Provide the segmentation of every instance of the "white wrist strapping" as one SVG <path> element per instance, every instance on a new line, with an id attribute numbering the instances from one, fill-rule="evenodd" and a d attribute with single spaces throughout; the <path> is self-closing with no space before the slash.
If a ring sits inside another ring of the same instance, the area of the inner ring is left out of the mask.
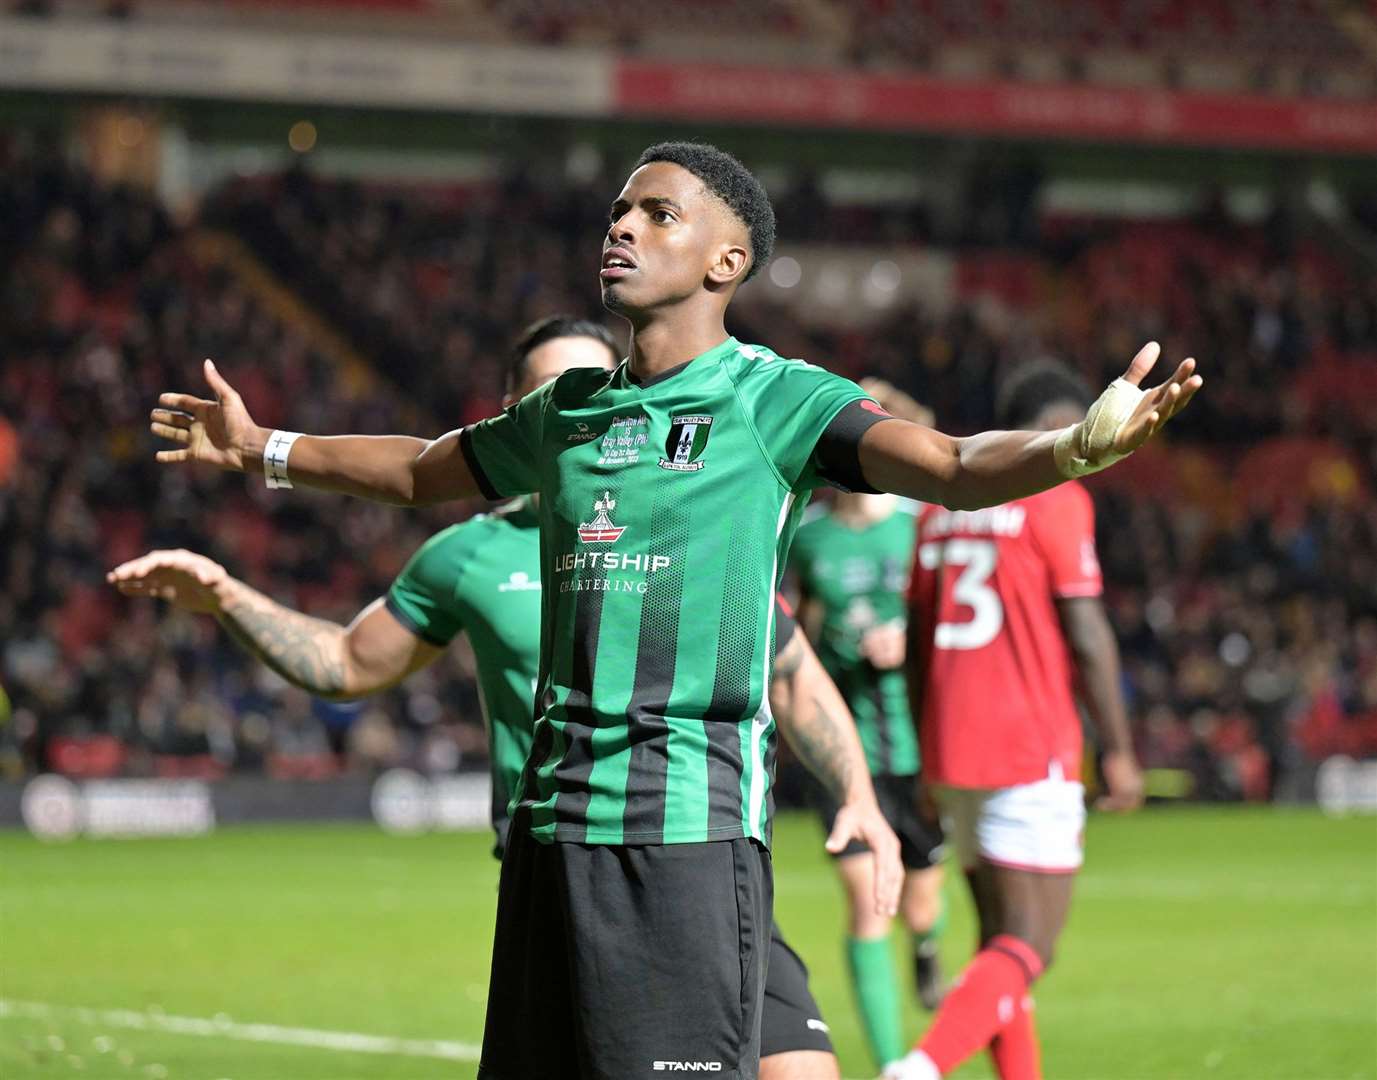
<path id="1" fill-rule="evenodd" d="M 1091 406 L 1083 420 L 1059 432 L 1054 445 L 1054 458 L 1059 471 L 1067 478 L 1079 477 L 1100 471 L 1127 456 L 1112 449 L 1116 435 L 1132 415 L 1146 392 L 1121 378 L 1115 379 Z"/>
<path id="2" fill-rule="evenodd" d="M 302 433 L 274 430 L 268 438 L 263 451 L 263 464 L 266 484 L 269 489 L 289 489 L 293 487 L 288 475 L 287 464 L 292 445 Z"/>

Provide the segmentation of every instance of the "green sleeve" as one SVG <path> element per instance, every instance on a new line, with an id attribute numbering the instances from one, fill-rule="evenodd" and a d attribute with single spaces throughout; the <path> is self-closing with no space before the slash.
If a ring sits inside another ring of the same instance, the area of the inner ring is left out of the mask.
<path id="1" fill-rule="evenodd" d="M 455 525 L 435 535 L 416 551 L 390 587 L 385 602 L 388 609 L 406 628 L 423 640 L 438 647 L 446 647 L 462 628 L 456 597 L 458 579 L 469 544 L 465 525 Z"/>
<path id="2" fill-rule="evenodd" d="M 789 562 L 801 588 L 806 595 L 814 592 L 813 570 L 814 554 L 809 523 L 805 521 L 796 534 L 790 549 Z"/>
<path id="3" fill-rule="evenodd" d="M 752 411 L 753 419 L 766 450 L 786 484 L 796 492 L 810 491 L 826 482 L 819 474 L 814 452 L 820 439 L 840 410 L 850 402 L 871 399 L 855 382 L 801 361 L 780 359 L 767 364 L 767 378 L 752 380 L 756 385 Z"/>
<path id="4" fill-rule="evenodd" d="M 538 486 L 543 421 L 551 390 L 549 385 L 536 390 L 494 417 L 466 427 L 461 433 L 461 449 L 481 491 L 490 499 L 502 499 L 536 491 Z"/>

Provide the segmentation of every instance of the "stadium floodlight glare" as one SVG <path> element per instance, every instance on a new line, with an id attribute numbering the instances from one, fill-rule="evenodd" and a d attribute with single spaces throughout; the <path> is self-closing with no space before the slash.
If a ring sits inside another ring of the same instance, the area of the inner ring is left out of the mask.
<path id="1" fill-rule="evenodd" d="M 316 146 L 318 135 L 315 125 L 307 120 L 300 120 L 293 124 L 289 130 L 288 137 L 288 143 L 291 149 L 297 153 L 308 153 Z"/>
<path id="2" fill-rule="evenodd" d="M 802 279 L 803 271 L 799 262 L 794 258 L 787 256 L 782 256 L 775 259 L 770 265 L 769 276 L 772 283 L 779 288 L 788 289 L 797 286 Z"/>
<path id="3" fill-rule="evenodd" d="M 816 292 L 819 301 L 829 306 L 838 307 L 846 303 L 851 291 L 851 282 L 845 266 L 841 264 L 830 264 L 824 267 L 819 279 Z"/>
<path id="4" fill-rule="evenodd" d="M 895 291 L 900 285 L 902 278 L 901 268 L 894 262 L 890 260 L 880 260 L 875 263 L 871 270 L 869 277 L 869 283 L 874 289 L 888 293 Z"/>

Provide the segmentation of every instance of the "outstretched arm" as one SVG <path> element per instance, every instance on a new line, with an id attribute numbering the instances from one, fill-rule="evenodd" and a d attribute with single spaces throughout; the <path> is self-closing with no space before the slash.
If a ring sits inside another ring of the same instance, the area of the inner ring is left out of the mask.
<path id="1" fill-rule="evenodd" d="M 875 856 L 875 907 L 877 914 L 894 915 L 904 877 L 897 838 L 880 811 L 854 720 L 840 694 L 801 632 L 795 632 L 776 659 L 770 692 L 771 706 L 782 734 L 807 769 L 826 787 L 840 806 L 826 849 L 833 853 L 842 851 L 853 838 L 866 844 Z"/>
<path id="2" fill-rule="evenodd" d="M 320 697 L 339 699 L 361 697 L 388 688 L 434 660 L 443 650 L 418 638 L 396 620 L 380 598 L 365 608 L 348 627 L 300 613 L 281 605 L 229 575 L 220 564 L 188 550 L 156 551 L 118 566 L 106 576 L 124 595 L 159 597 L 187 610 L 213 615 L 241 645 L 288 681 Z"/>
<path id="3" fill-rule="evenodd" d="M 1183 360 L 1169 380 L 1146 392 L 1138 388 L 1161 354 L 1157 343 L 1149 343 L 1136 355 L 1128 369 L 1091 408 L 1083 422 L 1061 432 L 993 431 L 958 439 L 920 425 L 897 419 L 872 425 L 859 444 L 860 465 L 865 478 L 874 488 L 957 509 L 975 509 L 999 504 L 1050 488 L 1067 479 L 1103 469 L 1139 447 L 1187 404 L 1203 384 L 1192 359 Z"/>
<path id="4" fill-rule="evenodd" d="M 1119 650 L 1101 599 L 1096 597 L 1061 598 L 1057 602 L 1058 612 L 1065 636 L 1076 664 L 1082 696 L 1098 735 L 1103 754 L 1102 767 L 1108 792 L 1097 804 L 1103 809 L 1126 811 L 1137 808 L 1143 800 L 1143 780 L 1133 748 L 1128 720 L 1121 691 Z"/>
<path id="5" fill-rule="evenodd" d="M 431 440 L 404 436 L 299 436 L 289 450 L 291 482 L 399 505 L 423 505 L 480 495 L 479 487 L 461 451 L 458 431 Z M 178 449 L 158 451 L 159 462 L 200 462 L 231 470 L 247 472 L 262 469 L 271 431 L 254 423 L 239 395 L 207 358 L 203 374 L 216 395 L 214 401 L 176 392 L 159 395 L 160 407 L 152 410 L 150 429 L 156 435 L 180 445 Z"/>

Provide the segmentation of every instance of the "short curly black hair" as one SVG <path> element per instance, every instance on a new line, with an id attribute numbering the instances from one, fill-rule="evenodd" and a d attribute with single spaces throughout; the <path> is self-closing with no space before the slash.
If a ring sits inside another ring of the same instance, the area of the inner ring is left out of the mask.
<path id="1" fill-rule="evenodd" d="M 1017 429 L 1029 427 L 1048 406 L 1065 402 L 1087 410 L 1093 399 L 1088 386 L 1080 374 L 1063 362 L 1052 359 L 1039 359 L 1019 366 L 1005 377 L 996 395 L 995 422 L 999 428 Z"/>
<path id="2" fill-rule="evenodd" d="M 749 280 L 770 260 L 775 240 L 776 224 L 773 206 L 761 183 L 735 156 L 710 144 L 688 141 L 670 141 L 655 144 L 645 149 L 637 161 L 635 168 L 654 162 L 666 162 L 680 166 L 702 181 L 706 188 L 725 204 L 748 229 L 752 261 L 745 280 Z"/>

